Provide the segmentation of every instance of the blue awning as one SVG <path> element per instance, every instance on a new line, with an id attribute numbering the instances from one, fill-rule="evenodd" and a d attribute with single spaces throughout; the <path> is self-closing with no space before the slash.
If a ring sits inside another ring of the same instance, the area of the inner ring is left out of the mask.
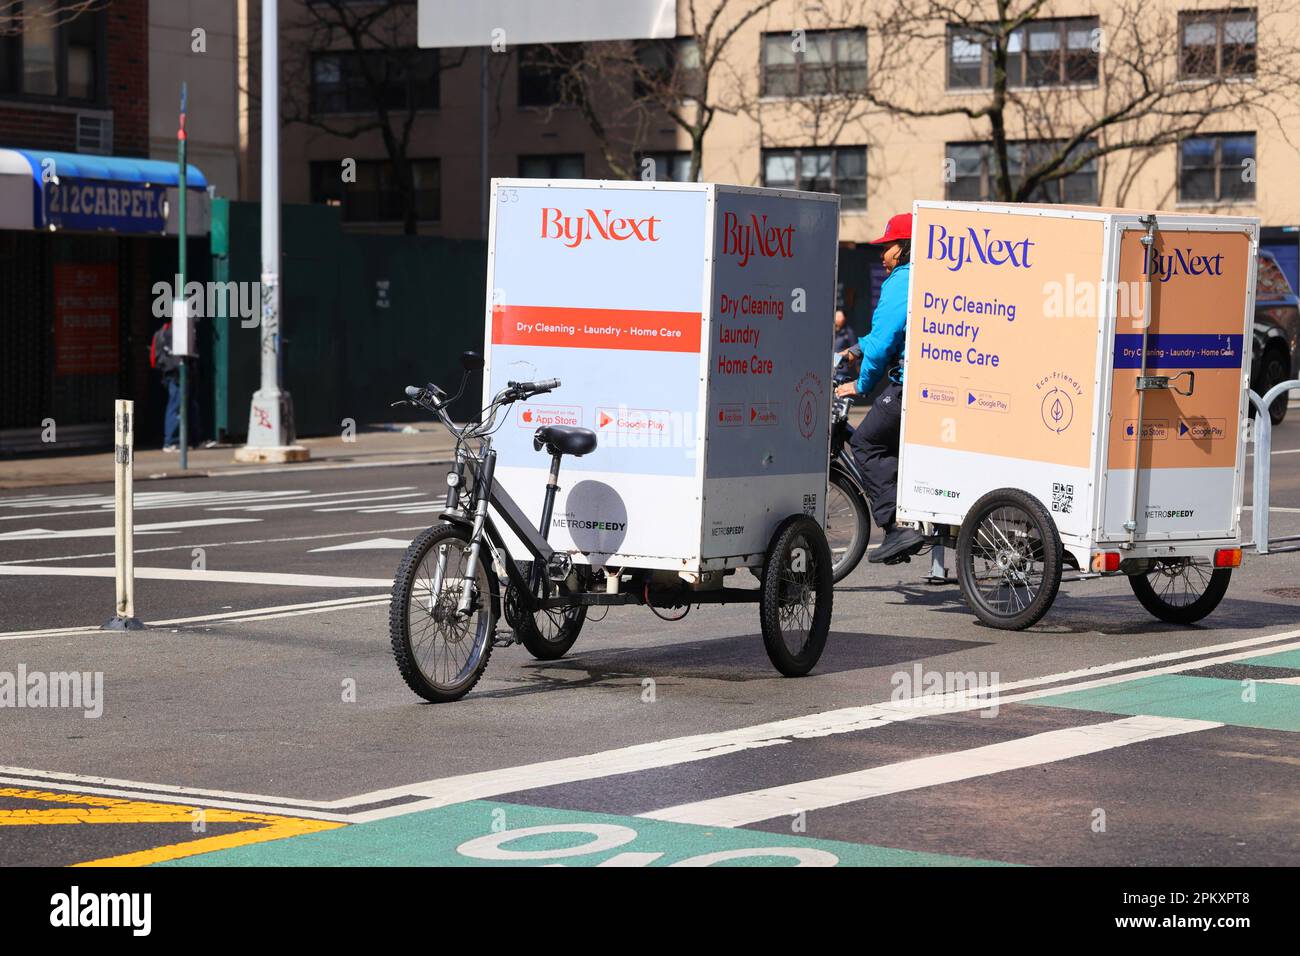
<path id="1" fill-rule="evenodd" d="M 47 159 L 54 162 L 58 176 L 116 182 L 179 186 L 178 163 L 131 157 L 116 157 L 21 149 L 11 150 L 24 157 L 30 166 L 34 178 L 39 184 Z M 187 184 L 189 188 L 206 190 L 208 184 L 202 172 L 192 164 L 187 164 Z"/>
<path id="2" fill-rule="evenodd" d="M 0 149 L 0 228 L 68 230 L 160 235 L 176 231 L 175 197 L 179 186 L 178 163 L 131 157 L 115 157 L 23 149 Z M 207 233 L 207 179 L 199 169 L 187 163 L 187 185 L 194 214 L 189 216 L 189 233 Z"/>

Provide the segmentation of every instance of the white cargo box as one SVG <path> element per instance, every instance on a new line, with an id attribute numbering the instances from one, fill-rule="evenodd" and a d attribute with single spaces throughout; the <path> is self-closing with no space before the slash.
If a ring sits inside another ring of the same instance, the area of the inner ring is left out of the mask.
<path id="1" fill-rule="evenodd" d="M 1119 550 L 1133 557 L 1202 556 L 1239 542 L 1246 418 L 1259 222 L 1251 218 L 1156 212 L 1147 326 L 1147 225 L 1141 212 L 1083 207 L 916 202 L 914 216 L 898 502 L 901 520 L 957 525 L 983 494 L 1005 486 L 1028 491 L 1050 510 L 1066 546 L 1086 570 L 1091 552 Z"/>
<path id="2" fill-rule="evenodd" d="M 531 445 L 535 428 L 550 424 L 576 425 L 598 433 L 598 449 L 583 458 L 565 457 L 549 537 L 552 546 L 590 564 L 696 572 L 758 563 L 779 521 L 803 513 L 824 520 L 839 203 L 838 196 L 710 184 L 581 181 L 495 180 L 492 187 L 485 349 L 485 401 L 511 380 L 561 379 L 560 389 L 512 407 L 493 440 L 498 453 L 497 479 L 535 524 L 539 521 L 549 458 Z"/>

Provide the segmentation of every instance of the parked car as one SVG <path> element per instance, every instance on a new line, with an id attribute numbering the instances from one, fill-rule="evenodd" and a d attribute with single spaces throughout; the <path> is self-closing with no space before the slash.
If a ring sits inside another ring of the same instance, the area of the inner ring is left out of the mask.
<path id="1" fill-rule="evenodd" d="M 1261 396 L 1273 386 L 1289 379 L 1297 379 L 1300 368 L 1300 301 L 1271 252 L 1260 250 L 1258 264 L 1254 323 L 1252 374 L 1251 389 Z M 1289 394 L 1283 394 L 1270 406 L 1270 418 L 1275 425 L 1281 423 L 1286 416 Z"/>

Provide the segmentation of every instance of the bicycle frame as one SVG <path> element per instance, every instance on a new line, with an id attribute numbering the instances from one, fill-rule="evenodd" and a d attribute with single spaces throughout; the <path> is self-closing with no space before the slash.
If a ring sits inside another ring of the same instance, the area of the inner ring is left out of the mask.
<path id="1" fill-rule="evenodd" d="M 470 546 L 464 573 L 467 583 L 476 580 L 485 540 L 499 557 L 508 578 L 530 606 L 536 604 L 543 579 L 541 569 L 555 554 L 545 537 L 558 487 L 558 459 L 553 462 L 539 529 L 534 529 L 522 509 L 495 480 L 497 454 L 491 443 L 497 414 L 514 400 L 503 390 L 486 408 L 480 422 L 457 426 L 446 410 L 451 401 L 439 393 L 431 393 L 431 400 L 419 397 L 415 403 L 435 413 L 456 439 L 454 467 L 448 477 L 449 489 L 446 508 L 440 518 L 467 529 Z M 524 580 L 491 516 L 493 508 L 533 557 L 531 581 Z M 463 589 L 457 611 L 463 617 L 471 613 L 475 596 L 471 585 Z M 446 555 L 439 555 L 431 593 L 439 593 L 446 571 Z M 463 507 L 461 502 L 467 469 L 473 476 L 472 499 Z M 470 443 L 477 439 L 479 443 L 477 454 L 471 450 Z"/>
<path id="2" fill-rule="evenodd" d="M 553 582 L 542 571 L 556 553 L 547 540 L 546 532 L 550 522 L 558 489 L 559 457 L 553 458 L 538 529 L 532 526 L 523 510 L 495 480 L 497 454 L 490 439 L 498 412 L 513 400 L 503 391 L 485 408 L 482 422 L 456 426 L 445 409 L 452 400 L 439 393 L 412 399 L 414 403 L 436 414 L 456 439 L 454 466 L 448 476 L 449 489 L 446 507 L 439 519 L 466 529 L 470 547 L 463 573 L 467 586 L 463 589 L 456 612 L 463 617 L 473 613 L 474 589 L 485 540 L 503 568 L 526 610 L 533 611 L 577 606 L 642 604 L 674 608 L 683 604 L 758 603 L 760 592 L 741 590 L 691 592 L 688 598 L 674 589 L 658 588 L 610 593 L 568 592 L 563 582 Z M 494 510 L 532 556 L 532 573 L 527 580 L 519 570 L 492 515 Z M 439 555 L 430 594 L 440 593 L 446 572 L 446 554 Z M 467 470 L 474 478 L 470 500 L 462 503 Z M 477 454 L 469 446 L 473 440 L 480 442 Z"/>

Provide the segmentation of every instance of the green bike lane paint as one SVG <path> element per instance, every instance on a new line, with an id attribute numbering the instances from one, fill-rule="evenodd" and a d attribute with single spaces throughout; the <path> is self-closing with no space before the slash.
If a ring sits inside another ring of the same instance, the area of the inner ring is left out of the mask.
<path id="1" fill-rule="evenodd" d="M 633 817 L 484 801 L 472 801 L 307 836 L 225 850 L 158 865 L 171 866 L 338 866 L 361 865 L 414 866 L 532 866 L 552 864 L 571 866 L 711 866 L 988 866 L 997 862 L 758 831 L 669 823 Z"/>

